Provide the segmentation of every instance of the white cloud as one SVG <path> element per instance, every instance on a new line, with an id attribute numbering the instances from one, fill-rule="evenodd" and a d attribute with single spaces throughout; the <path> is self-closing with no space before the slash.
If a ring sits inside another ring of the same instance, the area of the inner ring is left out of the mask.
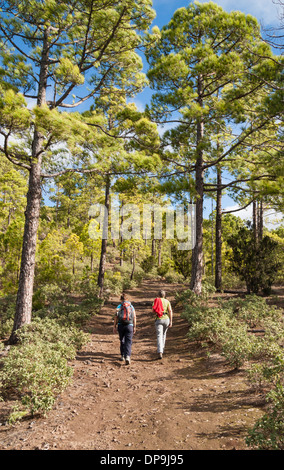
<path id="1" fill-rule="evenodd" d="M 214 2 L 223 8 L 227 11 L 241 11 L 247 14 L 250 14 L 257 18 L 259 22 L 264 25 L 279 24 L 279 7 L 271 0 L 233 0 L 219 0 Z M 209 0 L 198 0 L 202 3 L 205 3 Z"/>
<path id="2" fill-rule="evenodd" d="M 279 212 L 277 212 L 273 209 L 268 208 L 264 210 L 264 226 L 266 227 L 270 230 L 276 229 L 282 222 L 283 224 L 283 214 Z M 241 218 L 242 220 L 247 221 L 247 220 L 252 221 L 252 203 L 251 205 L 244 209 L 237 211 L 236 211 L 236 209 L 240 209 L 240 206 L 236 205 L 225 207 L 224 211 L 235 211 L 237 212 L 232 212 L 232 215 L 234 215 Z"/>
<path id="3" fill-rule="evenodd" d="M 280 20 L 279 19 L 280 7 L 275 4 L 275 0 L 217 0 L 216 3 L 227 11 L 241 11 L 247 14 L 250 14 L 254 16 L 264 25 L 273 25 L 271 24 L 279 25 Z M 153 0 L 153 6 L 157 12 L 157 17 L 165 13 L 163 10 L 168 7 L 169 9 L 174 11 L 179 8 L 188 6 L 191 0 Z M 202 3 L 206 3 L 210 0 L 198 0 Z"/>
<path id="4" fill-rule="evenodd" d="M 129 99 L 129 103 L 134 103 L 136 106 L 138 111 L 140 112 L 144 112 L 145 110 L 145 103 L 144 103 L 140 100 L 135 97 L 134 99 Z"/>
<path id="5" fill-rule="evenodd" d="M 176 9 L 180 7 L 180 3 L 181 5 L 182 6 L 187 7 L 190 2 L 190 0 L 186 1 L 187 0 L 153 0 L 153 6 L 154 10 L 156 8 L 157 10 L 160 6 L 169 5 L 174 8 Z"/>
<path id="6" fill-rule="evenodd" d="M 240 206 L 236 205 L 226 207 L 225 209 L 222 209 L 226 212 L 235 211 L 237 212 L 232 212 L 232 214 L 239 217 L 244 220 L 252 220 L 252 205 L 251 205 L 244 209 L 240 210 Z"/>
<path id="7" fill-rule="evenodd" d="M 283 213 L 279 212 L 274 211 L 276 210 L 270 210 L 268 209 L 264 214 L 264 225 L 270 230 L 276 229 L 278 226 L 283 225 L 284 220 L 283 215 Z"/>
<path id="8" fill-rule="evenodd" d="M 35 99 L 29 98 L 25 98 L 25 99 L 27 103 L 27 107 L 28 109 L 32 109 L 36 106 L 37 102 L 37 100 Z"/>

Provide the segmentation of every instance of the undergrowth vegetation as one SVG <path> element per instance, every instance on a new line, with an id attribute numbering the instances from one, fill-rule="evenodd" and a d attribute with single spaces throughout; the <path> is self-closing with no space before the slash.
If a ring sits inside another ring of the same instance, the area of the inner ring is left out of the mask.
<path id="1" fill-rule="evenodd" d="M 150 279 L 155 273 L 144 274 L 138 270 L 133 279 L 129 279 L 129 266 L 125 265 L 119 272 L 107 272 L 105 283 L 105 292 L 102 299 L 98 297 L 96 281 L 90 275 L 82 280 L 81 284 L 73 294 L 67 294 L 66 289 L 56 283 L 51 283 L 39 286 L 34 293 L 32 322 L 21 328 L 17 333 L 18 341 L 15 346 L 9 346 L 8 352 L 4 351 L 4 342 L 10 335 L 13 325 L 16 302 L 16 296 L 11 294 L 0 299 L 0 399 L 14 403 L 8 419 L 11 424 L 26 416 L 45 415 L 53 406 L 56 399 L 72 381 L 73 369 L 70 363 L 76 356 L 77 351 L 90 340 L 88 333 L 84 332 L 88 319 L 97 313 L 110 292 L 117 294 L 125 289 L 137 286 L 145 276 Z"/>
<path id="2" fill-rule="evenodd" d="M 69 362 L 76 357 L 77 352 L 89 339 L 89 335 L 82 329 L 91 314 L 95 314 L 102 302 L 96 297 L 92 296 L 77 303 L 74 299 L 66 297 L 63 299 L 62 294 L 56 286 L 49 286 L 37 293 L 34 299 L 34 313 L 32 322 L 21 328 L 17 333 L 18 341 L 15 346 L 11 346 L 7 355 L 1 359 L 0 380 L 0 396 L 4 399 L 8 398 L 14 402 L 8 421 L 12 423 L 28 415 L 44 415 L 52 408 L 57 397 L 70 383 L 73 373 L 73 369 Z M 11 327 L 16 300 L 9 295 L 9 299 L 1 299 L 1 315 L 0 338 L 5 338 Z"/>
<path id="3" fill-rule="evenodd" d="M 253 448 L 273 450 L 284 450 L 284 357 L 283 350 L 284 332 L 283 315 L 282 311 L 274 306 L 269 306 L 264 298 L 254 295 L 248 295 L 243 298 L 216 299 L 213 305 L 211 293 L 215 290 L 209 286 L 205 286 L 203 294 L 199 297 L 190 290 L 186 290 L 176 295 L 176 300 L 184 306 L 182 315 L 189 323 L 188 339 L 198 343 L 207 350 L 208 356 L 212 350 L 217 351 L 224 356 L 228 364 L 235 369 L 245 367 L 248 382 L 254 390 L 261 390 L 265 393 L 267 404 L 265 413 L 249 431 L 246 441 L 248 446 Z"/>

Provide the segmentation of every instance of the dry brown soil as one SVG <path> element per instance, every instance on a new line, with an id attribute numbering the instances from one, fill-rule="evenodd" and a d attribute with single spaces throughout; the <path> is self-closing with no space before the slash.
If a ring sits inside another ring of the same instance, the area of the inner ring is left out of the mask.
<path id="1" fill-rule="evenodd" d="M 186 337 L 188 326 L 186 321 L 181 318 L 178 308 L 174 309 L 173 326 L 168 332 L 165 354 L 163 360 L 157 360 L 155 328 L 149 302 L 154 298 L 159 287 L 164 287 L 170 300 L 174 300 L 174 292 L 180 287 L 176 285 L 163 285 L 154 281 L 144 281 L 141 287 L 128 292 L 137 312 L 137 331 L 133 340 L 132 363 L 128 366 L 119 361 L 119 339 L 112 331 L 112 318 L 118 297 L 112 297 L 97 316 L 93 317 L 88 326 L 92 339 L 78 354 L 73 364 L 74 374 L 72 383 L 58 399 L 54 408 L 46 417 L 28 419 L 9 427 L 0 415 L 0 450 L 181 450 L 214 450 L 247 449 L 245 442 L 247 431 L 263 413 L 263 397 L 251 392 L 245 378 L 245 371 L 233 372 L 218 353 L 207 356 L 205 351 L 190 343 Z"/>

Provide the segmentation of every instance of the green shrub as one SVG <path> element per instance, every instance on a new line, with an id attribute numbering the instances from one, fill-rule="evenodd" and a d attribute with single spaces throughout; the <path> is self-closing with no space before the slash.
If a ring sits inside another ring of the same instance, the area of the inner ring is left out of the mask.
<path id="1" fill-rule="evenodd" d="M 255 336 L 247 334 L 246 326 L 238 324 L 234 328 L 232 324 L 229 331 L 227 336 L 223 338 L 222 349 L 222 354 L 233 368 L 238 369 L 254 357 L 257 346 L 257 339 Z"/>
<path id="2" fill-rule="evenodd" d="M 191 275 L 192 263 L 192 259 L 191 261 L 192 255 L 191 250 L 178 250 L 178 246 L 172 246 L 171 249 L 172 258 L 174 266 L 175 271 L 183 276 L 183 279 L 185 280 Z"/>
<path id="3" fill-rule="evenodd" d="M 151 272 L 155 265 L 155 256 L 151 255 L 147 257 L 143 259 L 143 260 L 140 264 L 141 267 L 145 273 L 147 273 Z"/>
<path id="4" fill-rule="evenodd" d="M 58 301 L 62 298 L 63 292 L 61 288 L 56 284 L 50 284 L 44 285 L 36 290 L 33 296 L 33 309 L 34 311 L 39 310 L 43 308 L 47 305 L 51 303 L 51 302 L 54 303 Z"/>
<path id="5" fill-rule="evenodd" d="M 246 325 L 238 323 L 236 319 L 228 315 L 227 312 L 217 308 L 204 308 L 197 310 L 199 311 L 191 314 L 191 325 L 188 334 L 189 339 L 203 343 L 207 343 L 211 344 L 218 349 L 232 367 L 239 368 L 254 355 L 255 349 L 256 337 L 248 335 Z"/>
<path id="6" fill-rule="evenodd" d="M 177 294 L 175 299 L 183 305 L 183 310 L 182 315 L 189 323 L 189 330 L 188 335 L 189 339 L 203 343 L 209 343 L 220 349 L 221 353 L 233 367 L 238 368 L 251 359 L 270 358 L 279 351 L 279 343 L 284 339 L 284 334 L 281 311 L 268 305 L 264 299 L 255 295 L 247 296 L 243 299 L 239 298 L 224 300 L 219 300 L 217 307 L 209 307 L 207 301 L 210 294 L 215 289 L 209 284 L 203 291 L 202 295 L 197 296 L 189 289 Z M 256 326 L 263 328 L 266 334 L 262 337 L 258 337 L 249 333 L 249 329 Z"/>
<path id="7" fill-rule="evenodd" d="M 0 299 L 0 338 L 3 339 L 7 337 L 11 332 L 13 326 L 16 304 L 16 296 L 14 295 L 9 295 Z"/>
<path id="8" fill-rule="evenodd" d="M 55 320 L 46 318 L 42 320 L 38 319 L 34 319 L 31 323 L 24 326 L 17 332 L 17 336 L 19 339 L 19 344 L 22 345 L 32 343 L 34 344 L 42 341 L 48 343 L 52 348 L 57 349 L 59 344 L 61 343 L 67 347 L 71 347 L 75 350 L 82 347 L 88 337 L 83 331 L 73 326 L 64 327 Z M 68 354 L 65 355 L 68 359 Z"/>
<path id="9" fill-rule="evenodd" d="M 244 298 L 233 298 L 226 300 L 221 300 L 220 303 L 221 308 L 226 310 L 229 315 L 233 316 L 241 322 L 245 322 L 247 326 L 251 328 L 262 325 L 263 321 L 267 318 L 275 319 L 280 320 L 280 310 L 273 306 L 269 306 L 264 298 L 258 296 L 254 294 L 248 295 Z"/>
<path id="10" fill-rule="evenodd" d="M 284 391 L 282 383 L 277 385 L 267 396 L 267 400 L 269 404 L 267 412 L 260 418 L 249 432 L 246 441 L 248 446 L 262 450 L 284 450 Z"/>
<path id="11" fill-rule="evenodd" d="M 161 263 L 163 264 L 157 268 L 157 272 L 159 276 L 164 277 L 169 271 L 171 267 L 171 264 L 169 260 L 168 262 Z"/>
<path id="12" fill-rule="evenodd" d="M 280 246 L 278 242 L 269 236 L 265 236 L 257 242 L 255 241 L 253 230 L 247 227 L 241 227 L 239 231 L 228 239 L 227 242 L 231 249 L 231 268 L 246 284 L 248 293 L 257 293 L 261 291 L 266 295 L 270 294 L 272 285 L 277 275 L 278 270 L 282 267 L 279 257 Z"/>
<path id="13" fill-rule="evenodd" d="M 72 297 L 56 295 L 49 297 L 50 296 L 45 297 L 44 306 L 33 312 L 33 318 L 38 318 L 45 319 L 43 318 L 56 319 L 59 324 L 65 326 L 70 326 L 83 327 L 91 316 L 92 315 L 97 313 L 103 303 L 103 299 L 101 299 L 91 293 L 87 297 L 82 300 L 81 299 L 79 304 Z"/>
<path id="14" fill-rule="evenodd" d="M 256 389 L 260 389 L 266 387 L 272 388 L 283 379 L 284 371 L 284 356 L 283 351 L 281 346 L 277 344 L 275 345 L 273 344 L 269 351 L 269 357 L 267 349 L 265 350 L 266 356 L 264 356 L 263 348 L 260 355 L 262 360 L 253 364 L 248 371 L 248 375 L 249 383 L 253 385 Z"/>
<path id="15" fill-rule="evenodd" d="M 250 365 L 247 375 L 250 384 L 257 388 L 266 387 L 267 398 L 269 405 L 267 411 L 249 432 L 246 442 L 249 446 L 269 450 L 284 450 L 284 393 L 283 389 L 284 375 L 284 359 L 283 346 L 284 334 L 283 315 L 282 311 L 273 306 L 269 306 L 264 299 L 255 295 L 250 295 L 243 298 L 236 298 L 225 300 L 220 300 L 217 307 L 209 307 L 206 296 L 206 292 L 200 296 L 196 296 L 190 289 L 176 294 L 176 300 L 183 305 L 183 317 L 187 319 L 189 326 L 188 337 L 192 340 L 200 342 L 203 346 L 215 346 L 233 368 L 239 368 L 248 361 Z M 262 332 L 261 336 L 254 335 L 250 330 L 255 327 L 260 328 Z"/>
<path id="16" fill-rule="evenodd" d="M 0 391 L 2 397 L 11 396 L 17 400 L 14 410 L 10 417 L 10 422 L 28 414 L 46 414 L 52 407 L 57 397 L 69 384 L 74 370 L 68 365 L 68 361 L 75 358 L 76 352 L 90 338 L 86 334 L 74 327 L 64 327 L 51 319 L 36 319 L 32 323 L 21 328 L 18 332 L 19 344 L 11 347 L 9 353 L 3 360 L 3 364 L 0 373 Z"/>
<path id="17" fill-rule="evenodd" d="M 99 287 L 97 283 L 98 279 L 98 270 L 91 271 L 89 267 L 85 267 L 83 271 L 82 278 L 78 283 L 77 285 L 77 289 L 78 293 L 89 296 L 89 295 L 94 296 L 98 296 L 100 288 Z"/>
<path id="18" fill-rule="evenodd" d="M 221 339 L 227 330 L 227 320 L 225 316 L 220 311 L 216 309 L 212 309 L 202 310 L 201 309 L 197 312 L 191 312 L 190 319 L 190 328 L 188 334 L 189 340 L 194 340 L 200 342 L 210 342 L 214 344 L 220 344 Z M 203 315 L 200 315 L 202 311 Z"/>

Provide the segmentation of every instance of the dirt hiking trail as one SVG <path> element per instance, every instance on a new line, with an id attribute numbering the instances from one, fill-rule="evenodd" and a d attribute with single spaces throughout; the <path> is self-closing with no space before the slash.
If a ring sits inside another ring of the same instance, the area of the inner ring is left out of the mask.
<path id="1" fill-rule="evenodd" d="M 147 280 L 139 287 L 128 292 L 137 314 L 137 331 L 134 336 L 131 365 L 126 365 L 119 360 L 119 339 L 112 331 L 112 319 L 119 297 L 112 297 L 101 310 L 100 314 L 92 318 L 87 328 L 91 335 L 91 341 L 81 350 L 73 363 L 74 373 L 72 384 L 58 399 L 54 408 L 46 417 L 27 419 L 13 426 L 3 423 L 0 427 L 0 450 L 216 450 L 247 449 L 245 442 L 247 431 L 262 414 L 263 398 L 251 393 L 245 381 L 245 372 L 234 373 L 226 364 L 223 358 L 216 353 L 208 357 L 205 352 L 187 340 L 188 323 L 180 317 L 178 308 L 174 309 L 173 327 L 168 331 L 165 353 L 162 360 L 157 360 L 155 328 L 150 303 L 155 297 L 159 288 L 165 288 L 168 300 L 174 300 L 174 293 L 180 286 Z"/>

